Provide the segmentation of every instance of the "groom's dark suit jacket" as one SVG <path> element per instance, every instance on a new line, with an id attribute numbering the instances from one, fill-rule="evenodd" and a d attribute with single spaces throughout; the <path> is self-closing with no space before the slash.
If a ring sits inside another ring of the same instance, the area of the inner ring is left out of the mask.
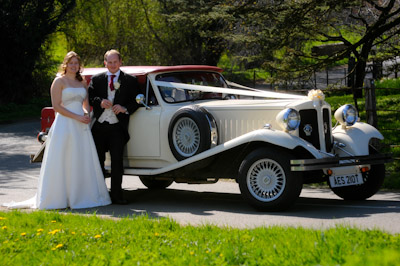
<path id="1" fill-rule="evenodd" d="M 117 117 L 119 121 L 119 124 L 124 132 L 126 139 L 126 143 L 129 139 L 128 126 L 129 120 L 129 116 L 136 111 L 139 106 L 136 102 L 136 95 L 140 94 L 139 84 L 136 77 L 129 75 L 120 70 L 120 74 L 118 80 L 120 84 L 120 88 L 115 92 L 114 105 L 118 104 L 126 108 L 127 108 L 128 114 L 123 113 L 119 113 Z M 99 119 L 104 110 L 100 105 L 102 100 L 108 98 L 108 80 L 107 71 L 93 76 L 90 83 L 88 91 L 89 91 L 89 100 L 90 104 L 93 108 L 94 115 L 96 119 Z"/>

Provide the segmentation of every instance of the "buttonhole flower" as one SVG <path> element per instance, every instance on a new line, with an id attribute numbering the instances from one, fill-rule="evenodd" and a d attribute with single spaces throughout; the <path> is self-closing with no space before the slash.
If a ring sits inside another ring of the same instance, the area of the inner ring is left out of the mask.
<path id="1" fill-rule="evenodd" d="M 117 81 L 114 83 L 114 87 L 116 91 L 117 90 L 119 89 L 121 84 Z"/>

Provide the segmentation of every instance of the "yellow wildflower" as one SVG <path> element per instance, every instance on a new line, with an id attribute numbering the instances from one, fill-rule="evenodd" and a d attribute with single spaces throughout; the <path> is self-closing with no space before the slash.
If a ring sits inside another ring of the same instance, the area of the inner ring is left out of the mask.
<path id="1" fill-rule="evenodd" d="M 194 255 L 194 252 L 192 251 L 190 251 L 190 255 Z"/>
<path id="2" fill-rule="evenodd" d="M 3 226 L 2 228 L 3 230 L 7 229 L 7 226 Z"/>
<path id="3" fill-rule="evenodd" d="M 42 230 L 44 229 L 37 229 L 37 233 L 38 231 L 39 233 L 44 231 Z"/>
<path id="4" fill-rule="evenodd" d="M 7 240 L 6 239 L 3 243 L 4 244 L 6 244 L 10 241 Z"/>
<path id="5" fill-rule="evenodd" d="M 54 230 L 49 232 L 48 234 L 50 234 L 55 235 L 58 231 L 59 233 L 60 229 L 56 229 Z"/>
<path id="6" fill-rule="evenodd" d="M 159 236 L 159 232 L 158 234 L 157 232 L 153 235 L 158 236 Z"/>
<path id="7" fill-rule="evenodd" d="M 6 220 L 8 218 L 2 217 L 0 217 L 0 220 Z"/>
<path id="8" fill-rule="evenodd" d="M 57 221 L 56 220 L 52 220 L 51 223 L 56 223 Z"/>
<path id="9" fill-rule="evenodd" d="M 21 233 L 21 236 L 26 236 L 26 232 L 22 232 L 24 233 Z"/>
<path id="10" fill-rule="evenodd" d="M 71 232 L 72 236 L 73 235 L 77 234 L 75 232 Z"/>
<path id="11" fill-rule="evenodd" d="M 64 246 L 62 245 L 64 244 L 58 244 L 58 246 L 57 244 L 55 248 L 54 246 L 51 250 L 53 250 L 53 251 L 58 249 Z"/>
<path id="12" fill-rule="evenodd" d="M 94 238 L 99 239 L 97 238 L 101 238 L 101 235 L 97 234 L 99 235 L 95 235 Z"/>

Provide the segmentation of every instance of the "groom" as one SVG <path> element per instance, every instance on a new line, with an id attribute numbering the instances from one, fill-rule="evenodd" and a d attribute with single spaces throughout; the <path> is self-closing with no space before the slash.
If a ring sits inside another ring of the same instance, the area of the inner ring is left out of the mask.
<path id="1" fill-rule="evenodd" d="M 114 204 L 128 204 L 127 200 L 123 198 L 122 187 L 123 163 L 123 156 L 124 148 L 130 137 L 128 131 L 129 116 L 139 107 L 135 100 L 136 95 L 140 93 L 139 86 L 136 78 L 121 71 L 122 59 L 120 53 L 116 50 L 108 50 L 104 56 L 104 63 L 108 70 L 107 72 L 94 75 L 91 80 L 89 87 L 89 97 L 90 105 L 93 106 L 93 110 L 96 121 L 93 125 L 92 132 L 98 155 L 104 173 L 105 152 L 110 151 L 111 161 L 111 199 Z"/>

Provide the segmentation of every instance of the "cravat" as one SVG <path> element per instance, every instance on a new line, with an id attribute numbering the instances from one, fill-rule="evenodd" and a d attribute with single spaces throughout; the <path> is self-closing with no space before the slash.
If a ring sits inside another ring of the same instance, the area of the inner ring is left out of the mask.
<path id="1" fill-rule="evenodd" d="M 115 90 L 114 89 L 114 84 L 113 79 L 114 79 L 116 75 L 110 75 L 110 79 L 109 86 L 111 91 Z"/>

